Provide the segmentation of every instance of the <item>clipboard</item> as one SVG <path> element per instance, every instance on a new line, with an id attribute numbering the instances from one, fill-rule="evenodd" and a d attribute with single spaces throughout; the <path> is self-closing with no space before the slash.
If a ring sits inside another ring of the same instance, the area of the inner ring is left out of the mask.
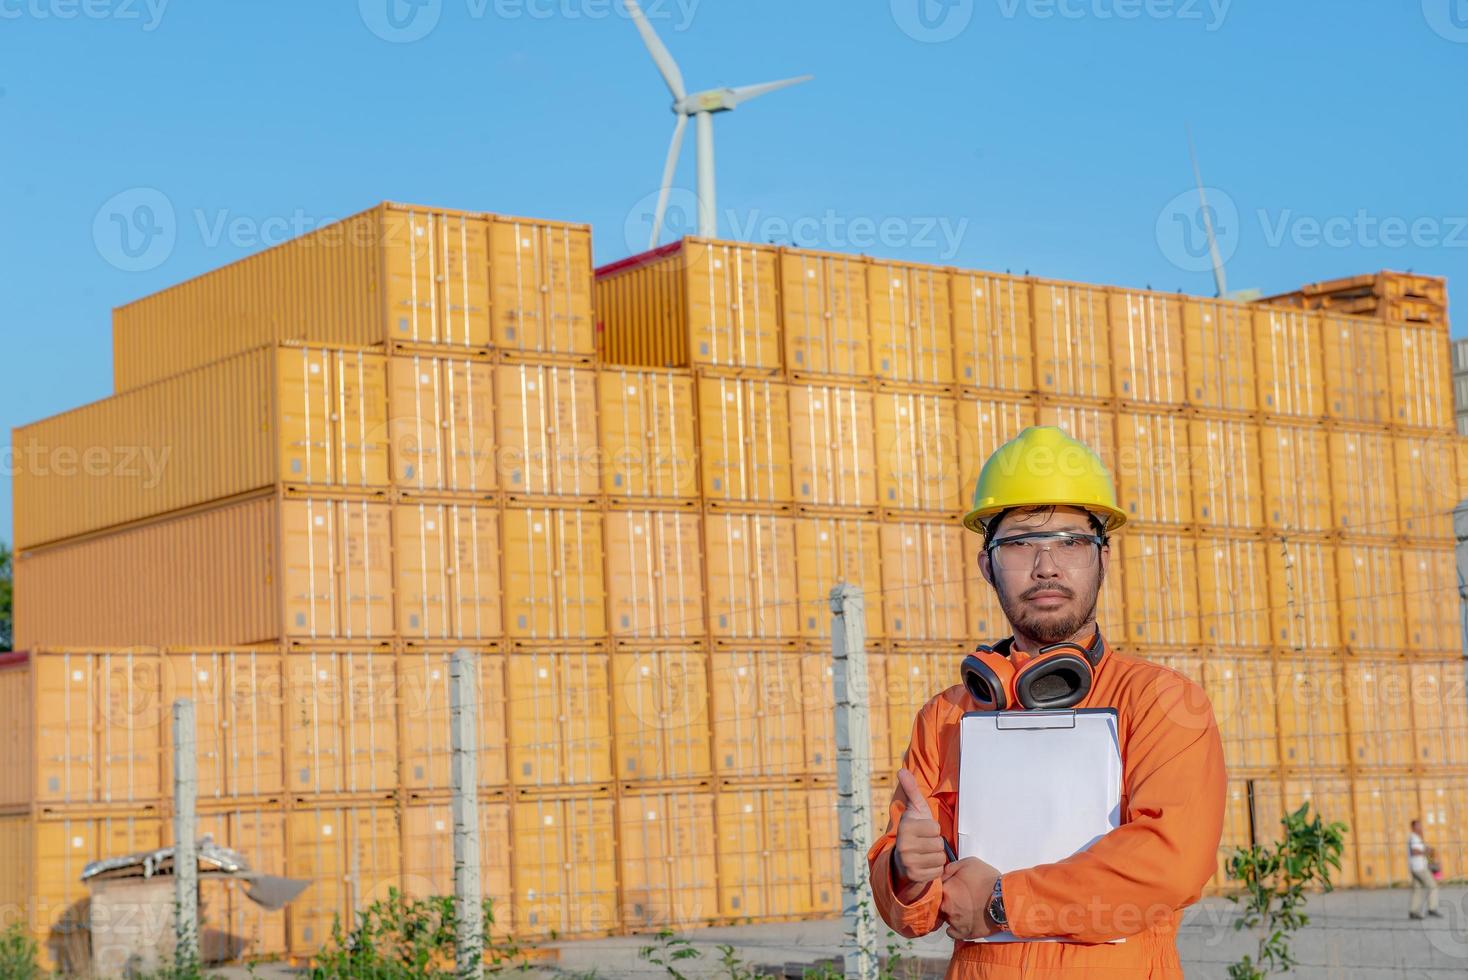
<path id="1" fill-rule="evenodd" d="M 1003 873 L 1059 861 L 1085 850 L 1121 824 L 1122 761 L 1118 733 L 1118 715 L 1115 708 L 965 713 L 960 724 L 960 776 L 956 819 L 957 857 L 979 857 Z M 1013 935 L 1004 931 L 974 942 L 1017 942 Z"/>

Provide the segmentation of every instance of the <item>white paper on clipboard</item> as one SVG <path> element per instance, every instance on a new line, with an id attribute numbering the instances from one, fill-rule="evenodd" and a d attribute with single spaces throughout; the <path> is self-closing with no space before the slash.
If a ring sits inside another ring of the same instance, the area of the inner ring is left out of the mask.
<path id="1" fill-rule="evenodd" d="M 1003 873 L 1059 861 L 1087 848 L 1120 824 L 1122 765 L 1115 708 L 1048 711 L 970 712 L 962 718 L 959 792 L 956 817 L 957 857 L 978 857 Z M 1005 931 L 976 942 L 1020 942 Z"/>

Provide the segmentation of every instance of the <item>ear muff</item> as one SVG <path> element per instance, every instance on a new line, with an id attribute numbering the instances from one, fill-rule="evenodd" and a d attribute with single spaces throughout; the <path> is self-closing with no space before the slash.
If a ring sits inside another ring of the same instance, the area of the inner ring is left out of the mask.
<path id="1" fill-rule="evenodd" d="M 1084 700 L 1092 687 L 1093 675 L 1091 665 L 1085 657 L 1067 649 L 1039 655 L 1019 671 L 1014 681 L 1015 701 L 1027 709 L 1062 709 L 1072 707 Z"/>
<path id="2" fill-rule="evenodd" d="M 965 657 L 960 668 L 964 686 L 983 711 L 1001 711 L 1009 709 L 1013 702 L 1011 695 L 1014 672 L 1012 663 L 1001 654 L 986 649 Z"/>
<path id="3" fill-rule="evenodd" d="M 1042 648 L 1034 658 L 1017 672 L 1008 656 L 1010 640 L 1006 640 L 992 647 L 981 646 L 961 663 L 961 676 L 965 687 L 982 710 L 997 711 L 1021 709 L 1033 710 L 1070 708 L 1083 701 L 1090 692 L 1094 681 L 1094 670 L 1104 655 L 1105 647 L 1099 631 L 1088 648 L 1067 641 Z"/>

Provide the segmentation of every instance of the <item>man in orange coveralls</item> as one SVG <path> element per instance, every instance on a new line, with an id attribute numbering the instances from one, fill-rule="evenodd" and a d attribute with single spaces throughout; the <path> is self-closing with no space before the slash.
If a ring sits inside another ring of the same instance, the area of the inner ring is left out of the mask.
<path id="1" fill-rule="evenodd" d="M 1173 670 L 1111 650 L 1095 624 L 1096 600 L 1110 560 L 1107 536 L 1125 523 L 1109 474 L 1093 451 L 1055 427 L 1029 428 L 992 454 L 981 473 L 965 526 L 985 536 L 978 562 L 1013 630 L 1012 637 L 965 660 L 961 682 L 930 699 L 917 713 L 885 832 L 868 853 L 871 887 L 881 917 L 899 934 L 916 938 L 943 927 L 956 942 L 946 977 L 979 980 L 1047 980 L 1060 977 L 1182 978 L 1175 941 L 1182 910 L 1196 900 L 1215 869 L 1224 809 L 1225 773 L 1221 743 L 1210 706 L 1199 686 Z M 946 844 L 955 840 L 960 719 L 966 711 L 1058 707 L 1112 707 L 1117 710 L 1123 763 L 1122 824 L 1084 851 L 1062 861 L 1002 874 L 978 858 L 950 861 Z M 1058 939 L 1062 942 L 965 943 L 1005 929 L 1021 940 Z"/>

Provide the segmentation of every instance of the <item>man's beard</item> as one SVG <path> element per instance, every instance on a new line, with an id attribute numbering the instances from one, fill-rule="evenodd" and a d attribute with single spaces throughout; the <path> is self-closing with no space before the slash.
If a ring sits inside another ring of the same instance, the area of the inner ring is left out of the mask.
<path id="1" fill-rule="evenodd" d="M 1063 592 L 1069 600 L 1075 598 L 1076 592 L 1063 584 L 1035 585 L 1021 593 L 1018 600 L 1011 599 L 996 582 L 996 592 L 1003 611 L 1016 632 L 1021 632 L 1045 646 L 1067 640 L 1094 618 L 1101 585 L 1105 577 L 1101 575 L 1088 601 L 1066 609 L 1076 609 L 1059 614 L 1034 614 L 1023 600 L 1033 593 L 1043 591 Z"/>

